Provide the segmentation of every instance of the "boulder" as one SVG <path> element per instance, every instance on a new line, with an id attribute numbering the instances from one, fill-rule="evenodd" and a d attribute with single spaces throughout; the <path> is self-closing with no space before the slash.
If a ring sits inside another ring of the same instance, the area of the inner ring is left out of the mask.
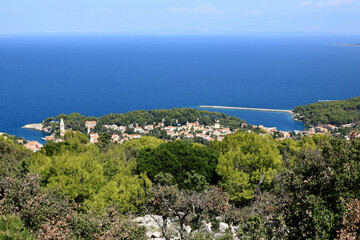
<path id="1" fill-rule="evenodd" d="M 188 234 L 190 234 L 191 230 L 192 230 L 190 226 L 185 226 L 185 229 Z"/>
<path id="2" fill-rule="evenodd" d="M 219 232 L 225 232 L 229 227 L 230 226 L 226 223 L 220 222 L 219 225 Z"/>

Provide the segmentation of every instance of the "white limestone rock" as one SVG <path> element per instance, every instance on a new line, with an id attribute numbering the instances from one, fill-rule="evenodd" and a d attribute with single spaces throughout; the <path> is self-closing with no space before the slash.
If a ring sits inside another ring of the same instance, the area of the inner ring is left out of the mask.
<path id="1" fill-rule="evenodd" d="M 229 227 L 230 226 L 226 223 L 220 222 L 219 225 L 219 232 L 223 232 L 222 233 L 226 231 Z"/>

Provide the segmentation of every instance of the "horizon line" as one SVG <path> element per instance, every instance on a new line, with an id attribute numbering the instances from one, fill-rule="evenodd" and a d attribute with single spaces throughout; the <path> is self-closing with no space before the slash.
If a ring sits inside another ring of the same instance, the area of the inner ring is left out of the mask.
<path id="1" fill-rule="evenodd" d="M 279 31 L 269 32 L 249 32 L 227 33 L 218 33 L 200 32 L 184 33 L 164 32 L 148 33 L 132 32 L 128 32 L 102 31 L 48 31 L 46 32 L 0 32 L 0 36 L 70 36 L 68 35 L 75 36 L 233 36 L 256 35 L 360 35 L 360 31 L 358 32 L 296 32 L 283 32 Z"/>

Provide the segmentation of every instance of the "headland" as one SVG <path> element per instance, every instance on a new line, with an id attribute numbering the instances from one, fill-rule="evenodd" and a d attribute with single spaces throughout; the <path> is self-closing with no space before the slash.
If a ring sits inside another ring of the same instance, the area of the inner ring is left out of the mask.
<path id="1" fill-rule="evenodd" d="M 24 126 L 22 126 L 22 128 L 29 129 L 31 129 L 41 131 L 48 133 L 50 132 L 50 130 L 47 126 L 46 128 L 42 123 L 35 123 L 31 124 L 28 124 Z"/>

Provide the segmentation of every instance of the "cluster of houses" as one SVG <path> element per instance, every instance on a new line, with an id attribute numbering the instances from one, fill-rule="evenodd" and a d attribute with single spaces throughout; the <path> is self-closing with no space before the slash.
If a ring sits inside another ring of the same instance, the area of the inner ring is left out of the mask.
<path id="1" fill-rule="evenodd" d="M 186 139 L 192 139 L 196 138 L 211 141 L 217 140 L 222 141 L 226 135 L 234 133 L 238 129 L 231 131 L 230 129 L 220 125 L 219 120 L 213 125 L 204 126 L 197 121 L 195 123 L 187 122 L 186 125 L 169 126 L 165 126 L 163 122 L 151 124 L 141 127 L 136 124 L 130 124 L 129 126 L 107 125 L 102 125 L 103 129 L 114 132 L 111 136 L 111 141 L 117 143 L 122 143 L 131 139 L 137 139 L 156 129 L 162 130 L 162 132 L 166 131 L 168 138 L 173 140 Z M 330 124 L 324 124 L 301 131 L 294 130 L 292 134 L 300 136 L 311 136 L 315 134 L 321 134 L 332 133 L 336 131 L 338 127 Z M 283 140 L 287 138 L 291 138 L 291 132 L 283 131 L 278 131 L 276 127 L 265 127 L 262 125 L 257 126 L 255 125 L 250 125 L 254 129 L 258 128 L 263 131 L 260 135 L 270 134 L 272 135 L 276 133 L 279 140 Z M 86 121 L 85 126 L 90 139 L 90 143 L 94 143 L 99 142 L 99 134 L 95 130 L 97 123 L 96 121 Z M 22 144 L 28 149 L 34 152 L 40 150 L 43 145 L 36 141 L 29 141 L 25 143 L 18 143 Z M 54 135 L 44 137 L 44 141 L 51 141 L 59 142 L 63 139 L 55 139 Z M 60 124 L 60 135 L 64 136 L 66 129 L 62 118 Z M 360 133 L 354 132 L 344 137 L 349 140 L 350 139 L 356 137 L 360 138 Z M 346 128 L 353 127 L 355 124 L 345 124 L 340 126 L 340 128 Z M 241 127 L 246 127 L 247 123 L 243 123 Z M 126 131 L 131 128 L 134 131 Z M 131 134 L 126 132 L 134 132 Z"/>
<path id="2" fill-rule="evenodd" d="M 324 134 L 331 133 L 337 130 L 339 128 L 335 126 L 330 124 L 323 124 L 315 127 L 312 127 L 302 131 L 298 131 L 299 133 L 300 134 L 304 136 L 310 136 L 310 137 L 314 135 L 315 134 Z M 295 133 L 297 133 L 296 131 Z"/>
<path id="3" fill-rule="evenodd" d="M 117 133 L 112 134 L 111 140 L 114 142 L 122 143 L 125 141 L 132 139 L 137 139 L 147 134 L 151 131 L 157 128 L 162 131 L 165 130 L 168 137 L 173 140 L 184 139 L 201 138 L 209 141 L 213 141 L 216 139 L 221 142 L 225 136 L 225 135 L 233 133 L 230 128 L 226 128 L 220 125 L 218 121 L 214 125 L 204 126 L 206 125 L 201 125 L 197 122 L 194 123 L 188 122 L 184 125 L 170 126 L 165 127 L 163 122 L 159 123 L 155 123 L 141 127 L 136 124 L 135 125 L 131 124 L 129 126 L 107 125 L 103 125 L 103 129 L 110 130 Z M 98 142 L 99 133 L 89 133 L 91 143 L 95 143 Z M 91 131 L 91 127 L 95 125 L 96 127 L 96 122 L 92 123 L 86 122 L 85 125 L 89 132 Z M 133 130 L 134 134 L 129 134 L 125 132 L 128 128 Z M 243 125 L 246 126 L 246 123 Z"/>
<path id="4" fill-rule="evenodd" d="M 28 149 L 33 152 L 39 151 L 43 146 L 42 144 L 37 141 L 29 141 L 25 144 L 23 145 Z"/>
<path id="5" fill-rule="evenodd" d="M 164 127 L 163 123 L 148 125 L 141 127 L 131 124 L 129 126 L 105 125 L 102 128 L 115 131 L 122 133 L 120 135 L 115 132 L 112 136 L 112 141 L 120 143 L 132 139 L 137 139 L 145 135 L 156 128 L 160 128 L 160 130 L 166 130 L 167 135 L 174 140 L 195 138 L 201 138 L 210 141 L 219 140 L 217 141 L 222 141 L 226 135 L 234 133 L 237 129 L 233 131 L 220 125 L 218 121 L 213 125 L 205 126 L 201 125 L 197 122 L 193 123 L 189 122 L 182 126 L 170 126 Z M 293 135 L 302 136 L 311 136 L 315 134 L 321 134 L 334 133 L 339 128 L 349 128 L 354 126 L 354 124 L 345 124 L 338 127 L 330 124 L 323 124 L 318 126 L 309 128 L 305 130 L 293 130 Z M 291 131 L 278 131 L 276 127 L 265 127 L 262 125 L 257 126 L 255 125 L 250 125 L 254 129 L 259 128 L 264 132 L 259 135 L 269 134 L 272 135 L 276 133 L 280 141 L 292 137 Z M 90 142 L 93 143 L 98 142 L 99 133 L 90 133 Z M 88 132 L 96 126 L 96 122 L 92 121 L 91 123 L 85 123 L 85 125 L 88 129 Z M 134 134 L 129 134 L 125 133 L 127 128 L 131 128 L 134 130 Z M 348 140 L 354 136 L 350 136 L 344 136 Z M 246 127 L 247 123 L 243 123 L 241 127 Z M 354 137 L 360 137 L 360 133 Z"/>
<path id="6" fill-rule="evenodd" d="M 287 138 L 291 137 L 290 136 L 290 132 L 282 131 L 278 131 L 276 127 L 264 127 L 263 125 L 255 126 L 257 125 L 252 125 L 252 127 L 253 129 L 258 128 L 263 131 L 267 133 L 267 134 L 271 134 L 272 135 L 276 133 L 279 133 L 281 137 L 279 139 L 281 140 Z M 262 135 L 265 133 L 260 133 L 260 135 Z"/>
<path id="7" fill-rule="evenodd" d="M 303 136 L 311 136 L 315 134 L 327 134 L 329 133 L 339 137 L 344 138 L 348 140 L 355 138 L 360 138 L 360 133 L 356 131 L 355 127 L 355 123 L 351 123 L 347 124 L 343 124 L 338 127 L 335 126 L 330 124 L 324 124 L 314 127 L 312 127 L 308 129 L 301 132 Z M 339 129 L 345 129 L 347 130 L 341 133 L 337 130 Z"/>
<path id="8" fill-rule="evenodd" d="M 198 138 L 210 141 L 219 140 L 217 141 L 222 141 L 226 135 L 233 133 L 238 130 L 233 131 L 220 125 L 219 120 L 213 125 L 204 126 L 197 121 L 195 123 L 187 122 L 186 125 L 168 126 L 165 127 L 163 122 L 150 124 L 142 127 L 138 126 L 138 124 L 131 124 L 127 126 L 109 125 L 102 125 L 103 129 L 114 132 L 111 136 L 111 141 L 117 143 L 122 143 L 131 139 L 138 139 L 153 130 L 157 128 L 162 131 L 165 130 L 168 137 L 173 140 Z M 294 135 L 311 136 L 314 134 L 323 134 L 330 131 L 334 131 L 338 128 L 333 125 L 327 124 L 329 125 L 322 125 L 302 131 L 294 131 Z M 276 127 L 268 127 L 252 125 L 252 129 L 258 128 L 265 132 L 259 134 L 273 134 L 277 133 L 280 141 L 291 137 L 290 132 L 284 131 L 278 131 Z M 85 127 L 90 139 L 90 143 L 95 143 L 99 142 L 99 133 L 94 132 L 97 122 L 95 121 L 85 121 Z M 60 127 L 61 135 L 63 135 L 66 130 L 65 130 L 63 122 L 61 120 Z M 47 136 L 45 140 L 54 140 L 53 136 Z M 126 129 L 132 129 L 133 134 L 126 133 Z M 241 127 L 246 127 L 247 123 L 243 123 Z"/>
<path id="9" fill-rule="evenodd" d="M 337 130 L 339 128 L 335 126 L 330 124 L 324 124 L 314 127 L 312 127 L 308 129 L 302 131 L 298 130 L 294 130 L 293 133 L 294 135 L 305 136 L 310 136 L 310 137 L 315 134 L 322 134 L 331 133 Z M 253 129 L 258 128 L 262 130 L 268 134 L 273 134 L 278 133 L 280 137 L 278 137 L 279 140 L 283 140 L 287 138 L 291 138 L 291 132 L 285 131 L 278 131 L 276 127 L 264 127 L 263 125 L 255 126 L 257 125 L 252 125 Z M 346 124 L 339 127 L 351 127 L 354 125 L 352 124 Z M 347 137 L 344 138 L 348 139 Z M 259 133 L 262 134 L 264 133 Z"/>
<path id="10" fill-rule="evenodd" d="M 23 145 L 28 149 L 33 152 L 35 152 L 41 149 L 43 146 L 42 144 L 36 141 L 27 141 L 24 139 L 19 139 L 18 138 L 17 143 Z M 4 135 L 4 139 L 6 139 L 8 138 L 6 133 L 0 132 L 0 136 L 3 135 Z"/>

